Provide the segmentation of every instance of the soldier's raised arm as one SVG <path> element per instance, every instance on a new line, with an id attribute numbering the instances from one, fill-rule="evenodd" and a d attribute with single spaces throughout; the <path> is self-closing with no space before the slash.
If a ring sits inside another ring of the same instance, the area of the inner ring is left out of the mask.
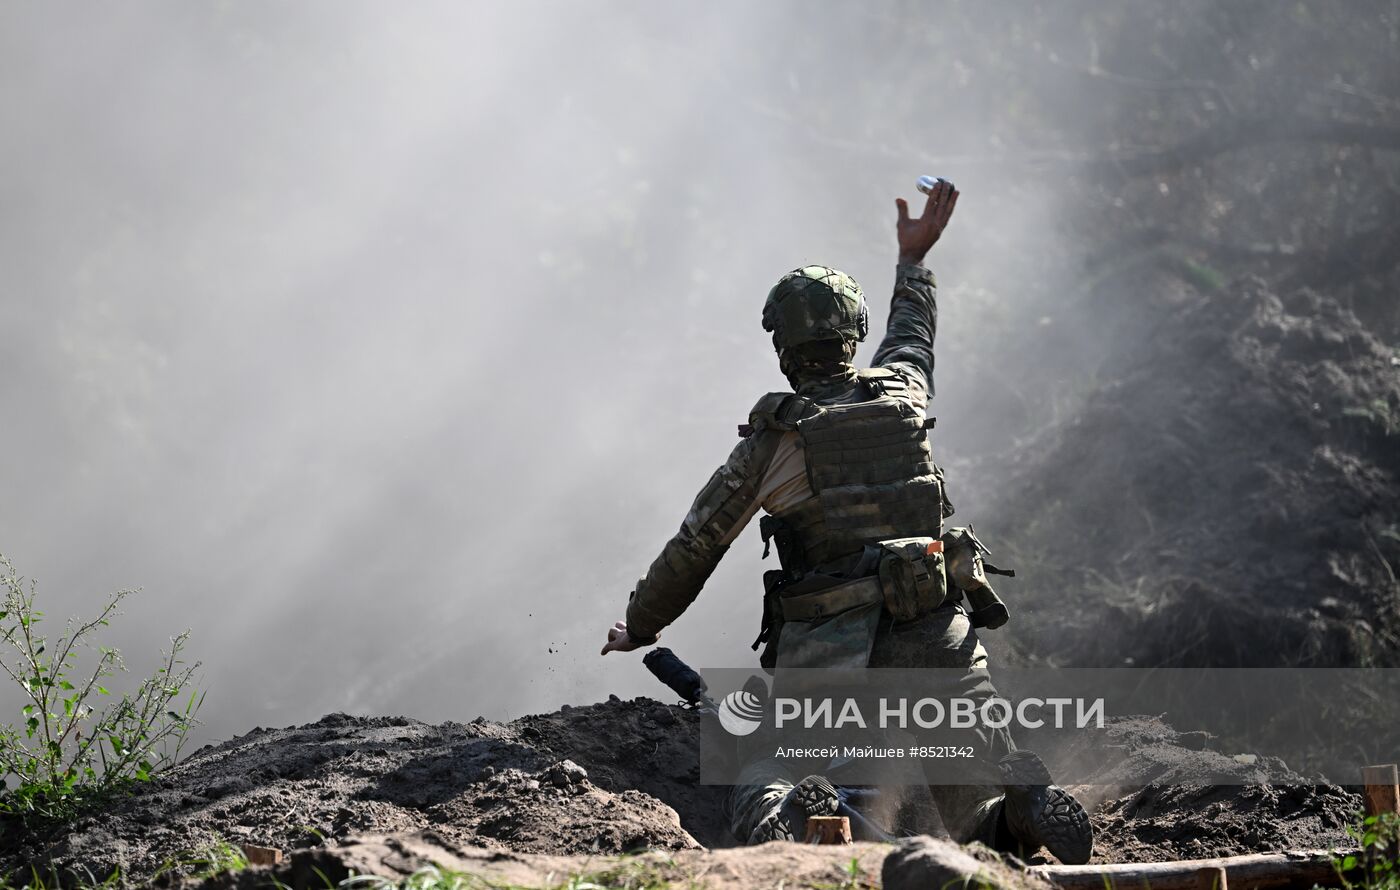
<path id="1" fill-rule="evenodd" d="M 919 218 L 910 218 L 907 203 L 901 198 L 896 199 L 898 215 L 896 228 L 899 247 L 899 257 L 894 290 L 886 334 L 875 354 L 872 365 L 904 371 L 912 383 L 923 383 L 929 396 L 933 394 L 934 344 L 937 318 L 934 275 L 923 264 L 924 257 L 941 236 L 951 217 L 960 192 L 948 180 L 938 180 L 928 194 L 923 213 Z"/>

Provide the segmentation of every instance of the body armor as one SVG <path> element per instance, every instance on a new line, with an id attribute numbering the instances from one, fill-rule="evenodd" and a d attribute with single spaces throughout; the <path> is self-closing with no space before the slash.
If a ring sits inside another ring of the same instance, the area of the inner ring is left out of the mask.
<path id="1" fill-rule="evenodd" d="M 812 498 L 760 522 L 766 546 L 776 542 L 782 569 L 766 574 L 768 630 L 778 632 L 780 645 L 766 652 L 764 661 L 782 666 L 863 667 L 882 609 L 905 621 L 942 605 L 946 594 L 941 542 L 942 520 L 953 511 L 944 496 L 941 472 L 934 464 L 925 432 L 931 425 L 900 374 L 881 368 L 860 370 L 858 379 L 869 398 L 825 405 L 794 394 L 772 394 L 759 403 L 749 421 L 754 429 L 794 430 L 801 440 Z"/>
<path id="2" fill-rule="evenodd" d="M 823 406 L 789 393 L 766 417 L 750 417 L 755 429 L 770 427 L 795 430 L 803 443 L 808 481 L 815 496 L 768 521 L 764 538 L 777 537 L 784 573 L 794 582 L 811 573 L 853 577 L 867 549 L 888 540 L 917 536 L 939 538 L 943 519 L 952 512 L 944 496 L 941 471 L 934 464 L 925 432 L 933 423 L 925 420 L 921 406 L 914 403 L 900 374 L 878 368 L 859 371 L 859 378 L 871 395 L 869 400 Z"/>

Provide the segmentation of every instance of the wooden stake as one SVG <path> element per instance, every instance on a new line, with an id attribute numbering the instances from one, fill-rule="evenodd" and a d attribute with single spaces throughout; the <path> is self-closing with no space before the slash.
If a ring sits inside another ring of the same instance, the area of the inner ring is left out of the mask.
<path id="1" fill-rule="evenodd" d="M 282 863 L 283 853 L 280 849 L 262 847 L 244 844 L 240 847 L 250 865 L 276 865 Z"/>
<path id="2" fill-rule="evenodd" d="M 1387 764 L 1362 767 L 1362 777 L 1365 788 L 1365 807 L 1367 816 L 1375 816 L 1384 813 L 1400 814 L 1400 778 L 1397 774 L 1397 764 Z"/>
<path id="3" fill-rule="evenodd" d="M 832 845 L 852 843 L 852 838 L 849 818 L 845 816 L 809 816 L 806 821 L 806 829 L 805 842 L 811 844 Z"/>

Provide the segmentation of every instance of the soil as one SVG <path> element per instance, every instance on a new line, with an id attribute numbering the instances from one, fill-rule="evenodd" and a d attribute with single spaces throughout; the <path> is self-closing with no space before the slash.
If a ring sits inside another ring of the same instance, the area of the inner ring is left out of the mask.
<path id="1" fill-rule="evenodd" d="M 433 831 L 396 836 L 372 835 L 352 837 L 336 847 L 297 851 L 279 871 L 280 878 L 293 887 L 324 887 L 326 879 L 336 883 L 354 873 L 403 878 L 424 867 L 436 867 L 474 875 L 485 887 L 536 888 L 567 887 L 572 879 L 576 885 L 599 887 L 773 888 L 783 886 L 862 890 L 879 887 L 883 862 L 890 850 L 885 844 L 859 843 L 849 846 L 818 846 L 772 843 L 759 847 L 706 851 L 651 852 L 628 857 L 572 856 L 491 851 L 452 844 Z M 266 886 L 266 873 L 244 873 L 207 882 L 201 890 L 250 890 Z"/>
<path id="2" fill-rule="evenodd" d="M 1096 391 L 1072 421 L 1048 429 L 1024 451 L 1037 459 L 1004 469 L 1015 497 L 992 509 L 999 539 L 1019 557 L 1024 579 L 1004 585 L 1022 609 L 1007 631 L 1028 659 L 1078 666 L 1394 666 L 1400 655 L 1400 591 L 1394 571 L 1400 559 L 1400 372 L 1396 352 L 1335 299 L 1303 289 L 1280 295 L 1255 278 L 1239 282 L 1225 295 L 1200 295 L 1136 271 L 1147 295 L 1113 336 L 1132 340 L 1131 355 L 1103 372 L 1115 382 Z"/>
<path id="3" fill-rule="evenodd" d="M 681 722 L 670 709 L 650 701 L 618 702 L 502 724 L 483 721 L 430 725 L 406 718 L 356 718 L 334 713 L 313 724 L 283 729 L 258 729 L 221 745 L 203 748 L 142 792 L 43 840 L 28 838 L 5 855 L 9 866 L 49 862 L 59 867 L 104 877 L 118 867 L 126 876 L 150 876 L 165 864 L 221 841 L 292 850 L 366 832 L 397 833 L 433 828 L 446 842 L 538 853 L 615 853 L 644 848 L 675 850 L 699 847 L 666 799 L 699 814 L 718 813 L 718 790 L 697 789 L 678 746 L 694 739 L 674 730 Z M 709 839 L 715 823 L 702 815 L 694 831 Z M 615 742 L 607 762 L 587 755 Z M 579 742 L 569 745 L 570 726 Z"/>
<path id="4" fill-rule="evenodd" d="M 45 836 L 8 836 L 3 863 L 7 871 L 33 863 L 71 874 L 105 876 L 117 869 L 137 886 L 219 842 L 275 848 L 325 870 L 334 862 L 360 862 L 377 849 L 381 872 L 407 861 L 404 845 L 435 846 L 467 859 L 540 864 L 514 854 L 575 858 L 543 861 L 577 874 L 619 862 L 604 857 L 645 849 L 680 854 L 686 869 L 766 869 L 783 856 L 770 850 L 751 863 L 740 850 L 712 860 L 702 850 L 734 846 L 722 823 L 723 788 L 698 785 L 697 746 L 700 715 L 641 698 L 610 701 L 502 723 L 486 721 L 432 725 L 405 718 L 358 718 L 335 713 L 315 723 L 286 729 L 258 729 L 232 741 L 202 749 L 149 787 L 105 811 Z M 1206 749 L 1200 733 L 1179 733 L 1153 717 L 1110 722 L 1102 737 L 1077 743 L 1100 753 L 1093 782 L 1073 789 L 1093 810 L 1098 832 L 1096 861 L 1190 858 L 1289 848 L 1323 849 L 1347 844 L 1343 827 L 1361 803 L 1358 795 L 1337 787 L 1310 784 L 1277 761 L 1263 756 L 1246 765 L 1229 754 Z M 803 865 L 824 873 L 849 866 L 851 856 L 821 853 Z M 887 847 L 876 845 L 860 856 L 875 873 Z"/>
<path id="5" fill-rule="evenodd" d="M 1069 788 L 1090 810 L 1096 831 L 1096 862 L 1137 862 L 1203 858 L 1285 850 L 1338 849 L 1350 846 L 1345 830 L 1362 806 L 1360 795 L 1353 790 L 1322 783 L 1310 783 L 1276 758 L 1246 754 L 1242 756 L 1209 749 L 1215 742 L 1199 732 L 1177 732 L 1158 718 L 1140 717 L 1111 722 L 1098 738 L 1078 738 L 1082 755 L 1099 763 L 1091 784 Z"/>

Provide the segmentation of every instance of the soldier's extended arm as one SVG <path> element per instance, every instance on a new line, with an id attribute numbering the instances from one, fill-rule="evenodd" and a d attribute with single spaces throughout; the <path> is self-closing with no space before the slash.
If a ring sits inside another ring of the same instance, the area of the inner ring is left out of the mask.
<path id="1" fill-rule="evenodd" d="M 922 265 L 923 258 L 941 236 L 952 215 L 959 193 L 951 182 L 940 180 L 929 193 L 922 217 L 910 218 L 905 200 L 896 199 L 898 211 L 897 234 L 900 252 L 895 285 L 886 335 L 875 354 L 873 365 L 905 371 L 911 382 L 922 383 L 927 387 L 927 395 L 932 395 L 934 360 L 933 346 L 936 329 L 935 281 L 932 273 Z"/>
<path id="2" fill-rule="evenodd" d="M 731 543 L 757 511 L 761 476 L 772 453 L 776 432 L 766 431 L 741 440 L 724 465 L 715 472 L 696 498 L 679 531 L 667 543 L 631 596 L 626 614 L 627 633 L 633 642 L 643 645 L 650 643 L 659 631 L 674 621 L 695 599 Z"/>
<path id="3" fill-rule="evenodd" d="M 926 397 L 933 394 L 934 347 L 937 319 L 934 276 L 932 272 L 921 266 L 901 264 L 897 267 L 896 279 L 886 334 L 875 353 L 872 365 L 902 371 L 913 384 L 924 388 Z"/>

